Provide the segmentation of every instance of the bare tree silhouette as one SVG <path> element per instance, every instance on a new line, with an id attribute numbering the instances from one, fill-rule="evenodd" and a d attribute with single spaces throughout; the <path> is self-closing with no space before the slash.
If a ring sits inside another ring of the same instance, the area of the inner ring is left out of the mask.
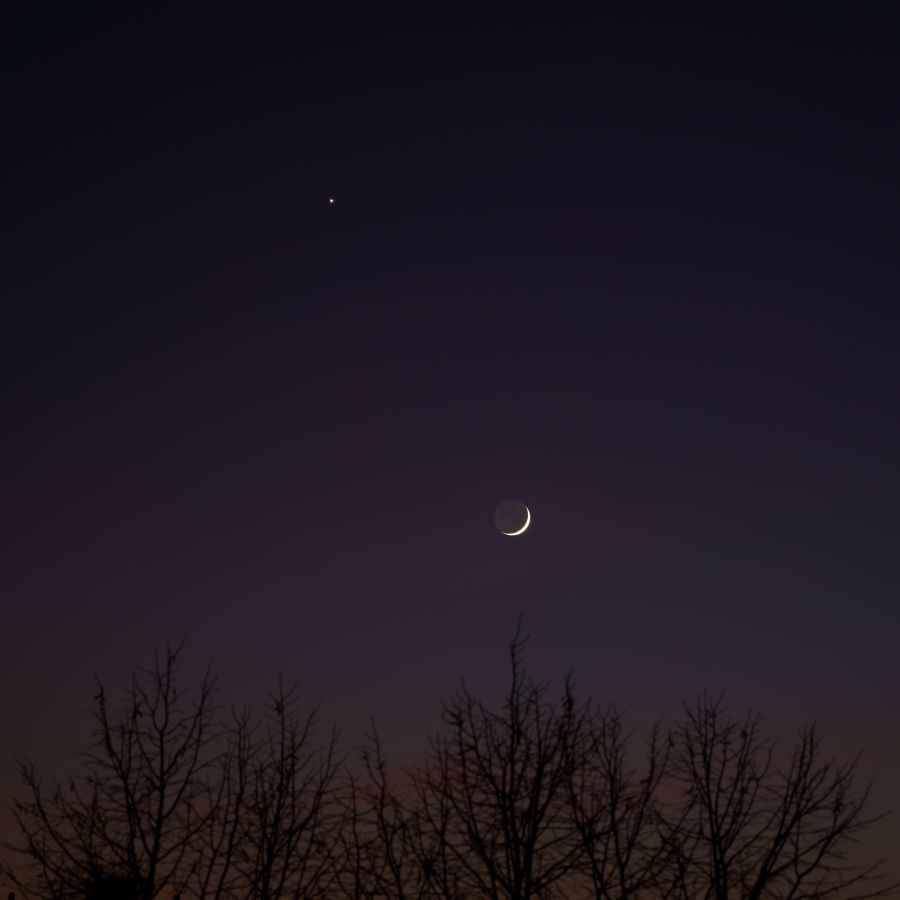
<path id="1" fill-rule="evenodd" d="M 433 856 L 426 859 L 441 898 L 477 896 L 498 900 L 527 900 L 561 895 L 583 852 L 569 809 L 569 789 L 584 725 L 584 711 L 576 706 L 571 685 L 567 680 L 559 706 L 548 701 L 546 685 L 536 684 L 526 675 L 522 662 L 523 640 L 518 632 L 510 648 L 511 683 L 501 710 L 495 712 L 463 687 L 444 707 L 445 731 L 432 740 L 429 763 L 417 778 L 419 826 Z"/>
<path id="2" fill-rule="evenodd" d="M 721 701 L 702 696 L 693 708 L 685 707 L 686 719 L 671 735 L 673 788 L 677 791 L 672 817 L 666 827 L 674 859 L 665 896 L 687 900 L 763 900 L 824 900 L 830 898 L 857 900 L 887 896 L 899 886 L 885 883 L 880 863 L 862 865 L 851 862 L 851 851 L 859 835 L 879 817 L 866 814 L 871 789 L 853 790 L 858 760 L 838 764 L 823 757 L 821 739 L 814 726 L 805 727 L 787 756 L 780 760 L 774 744 L 762 736 L 761 717 L 751 714 L 740 721 L 729 716 Z"/>
<path id="3" fill-rule="evenodd" d="M 239 894 L 243 886 L 234 863 L 245 825 L 244 818 L 247 804 L 254 745 L 254 728 L 249 707 L 238 711 L 233 710 L 231 722 L 220 735 L 220 750 L 215 759 L 215 765 L 204 778 L 202 807 L 208 813 L 202 829 L 198 830 L 195 843 L 196 865 L 192 869 L 191 889 L 200 897 L 218 900 Z"/>
<path id="4" fill-rule="evenodd" d="M 338 845 L 340 816 L 336 803 L 337 735 L 333 730 L 322 746 L 316 742 L 317 710 L 302 716 L 298 707 L 296 686 L 287 691 L 281 684 L 276 692 L 270 696 L 267 719 L 261 738 L 253 742 L 250 751 L 246 800 L 240 817 L 242 821 L 234 851 L 238 890 L 231 895 L 266 900 L 285 896 L 311 898 L 324 897 L 334 878 L 335 851 Z"/>
<path id="5" fill-rule="evenodd" d="M 95 725 L 91 749 L 86 754 L 84 775 L 65 784 L 43 778 L 29 761 L 20 766 L 27 796 L 13 801 L 12 810 L 24 842 L 6 846 L 24 865 L 3 864 L 3 874 L 29 898 L 81 898 L 109 887 L 116 879 L 143 900 L 150 900 L 166 887 L 179 893 L 189 880 L 195 862 L 192 847 L 209 814 L 202 804 L 204 778 L 211 764 L 209 749 L 215 737 L 212 702 L 214 681 L 207 671 L 193 699 L 177 686 L 177 663 L 182 644 L 155 655 L 152 668 L 139 670 L 123 693 L 121 708 L 110 710 L 105 689 L 100 684 L 92 713 Z"/>
<path id="6" fill-rule="evenodd" d="M 361 771 L 346 770 L 343 797 L 343 819 L 341 831 L 341 859 L 336 886 L 338 895 L 345 900 L 372 900 L 377 897 L 393 900 L 419 900 L 430 896 L 428 882 L 418 851 L 421 841 L 421 833 L 414 804 L 403 798 L 390 780 L 381 740 L 373 724 L 361 753 Z"/>
<path id="7" fill-rule="evenodd" d="M 519 630 L 509 648 L 510 681 L 502 702 L 493 708 L 463 686 L 443 707 L 443 726 L 431 740 L 423 766 L 410 772 L 389 772 L 380 736 L 372 726 L 356 767 L 338 759 L 336 732 L 318 736 L 318 709 L 302 712 L 297 691 L 278 684 L 260 721 L 244 708 L 223 722 L 211 704 L 215 683 L 208 670 L 192 695 L 176 684 L 180 646 L 169 647 L 133 676 L 117 709 L 110 709 L 102 684 L 94 700 L 92 741 L 80 775 L 64 782 L 44 778 L 30 762 L 20 764 L 25 793 L 11 805 L 22 840 L 3 847 L 13 855 L 0 863 L 0 872 L 30 900 L 140 900 L 175 895 L 223 900 L 377 900 L 872 900 L 890 895 L 900 884 L 886 884 L 883 865 L 857 863 L 859 839 L 878 817 L 870 814 L 870 787 L 856 788 L 857 761 L 831 762 L 815 727 L 806 727 L 784 752 L 764 737 L 759 716 L 731 717 L 720 700 L 701 697 L 671 730 L 656 726 L 639 746 L 618 711 L 578 701 L 568 679 L 557 702 L 525 670 Z"/>
<path id="8" fill-rule="evenodd" d="M 582 724 L 577 764 L 573 767 L 570 791 L 571 812 L 584 852 L 583 868 L 591 888 L 591 896 L 599 900 L 624 900 L 655 895 L 671 862 L 671 851 L 659 831 L 659 796 L 669 769 L 669 756 L 658 725 L 653 728 L 645 746 L 639 770 L 635 769 L 621 715 L 614 708 L 601 712 L 593 712 Z"/>

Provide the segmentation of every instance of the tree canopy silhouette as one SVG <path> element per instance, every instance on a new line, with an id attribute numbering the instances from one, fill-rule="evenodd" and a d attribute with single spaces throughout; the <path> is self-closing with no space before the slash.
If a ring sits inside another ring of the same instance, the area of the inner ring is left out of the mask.
<path id="1" fill-rule="evenodd" d="M 873 900 L 893 892 L 880 861 L 860 862 L 858 844 L 874 820 L 869 787 L 857 785 L 857 759 L 839 763 L 828 758 L 818 729 L 805 725 L 792 745 L 782 748 L 764 734 L 760 716 L 731 717 L 721 699 L 700 696 L 671 727 L 659 724 L 642 737 L 627 731 L 622 713 L 577 698 L 572 680 L 566 679 L 558 696 L 529 676 L 523 660 L 524 639 L 517 633 L 509 649 L 510 679 L 502 703 L 492 707 L 463 685 L 447 702 L 421 765 L 411 771 L 391 770 L 375 727 L 358 754 L 342 757 L 334 729 L 319 737 L 318 709 L 303 710 L 296 688 L 276 687 L 259 718 L 249 708 L 224 713 L 214 703 L 216 682 L 208 669 L 191 693 L 178 682 L 179 645 L 156 655 L 150 667 L 137 670 L 114 707 L 100 684 L 93 705 L 94 732 L 80 771 L 63 780 L 44 777 L 29 760 L 19 764 L 24 792 L 11 802 L 20 840 L 6 843 L 0 871 L 29 900 L 91 898 L 146 900 L 161 896 L 335 900 L 583 900 Z"/>

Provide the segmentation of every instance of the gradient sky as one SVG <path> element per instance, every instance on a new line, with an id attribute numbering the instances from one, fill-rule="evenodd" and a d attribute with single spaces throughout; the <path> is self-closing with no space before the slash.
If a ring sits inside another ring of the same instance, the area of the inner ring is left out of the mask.
<path id="1" fill-rule="evenodd" d="M 571 669 L 582 691 L 627 708 L 636 724 L 674 713 L 700 690 L 723 691 L 736 711 L 755 706 L 784 740 L 815 717 L 838 754 L 865 748 L 864 772 L 879 775 L 874 807 L 898 810 L 876 837 L 883 853 L 900 846 L 900 620 L 898 556 L 900 533 L 900 266 L 900 14 L 865 5 L 792 4 L 792 11 L 532 19 L 446 11 L 446 19 L 314 14 L 103 14 L 21 4 L 0 25 L 3 126 L 2 203 L 2 619 L 0 791 L 14 789 L 13 755 L 31 754 L 55 770 L 83 741 L 95 673 L 116 685 L 168 638 L 188 633 L 189 668 L 213 658 L 227 699 L 260 701 L 282 671 L 353 741 L 374 714 L 396 759 L 415 758 L 459 678 L 495 697 L 506 675 L 505 647 L 523 613 L 532 669 L 554 679 Z M 497 535 L 492 509 L 509 496 L 533 509 L 534 526 L 518 540 Z"/>

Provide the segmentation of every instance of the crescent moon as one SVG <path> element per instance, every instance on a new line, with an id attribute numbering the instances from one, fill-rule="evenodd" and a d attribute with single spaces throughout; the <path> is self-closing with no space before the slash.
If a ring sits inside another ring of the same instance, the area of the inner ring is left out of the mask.
<path id="1" fill-rule="evenodd" d="M 526 514 L 526 519 L 522 527 L 516 531 L 510 532 L 503 532 L 501 533 L 507 536 L 516 536 L 522 534 L 529 527 L 531 519 L 530 511 L 527 506 L 525 506 Z"/>

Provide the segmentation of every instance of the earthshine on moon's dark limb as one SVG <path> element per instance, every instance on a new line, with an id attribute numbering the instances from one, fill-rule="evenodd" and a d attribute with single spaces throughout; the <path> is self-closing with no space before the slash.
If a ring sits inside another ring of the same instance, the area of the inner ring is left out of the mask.
<path id="1" fill-rule="evenodd" d="M 499 531 L 506 536 L 517 536 L 525 532 L 531 523 L 531 513 L 527 506 L 519 500 L 505 500 L 498 504 L 494 513 L 494 522 Z"/>

